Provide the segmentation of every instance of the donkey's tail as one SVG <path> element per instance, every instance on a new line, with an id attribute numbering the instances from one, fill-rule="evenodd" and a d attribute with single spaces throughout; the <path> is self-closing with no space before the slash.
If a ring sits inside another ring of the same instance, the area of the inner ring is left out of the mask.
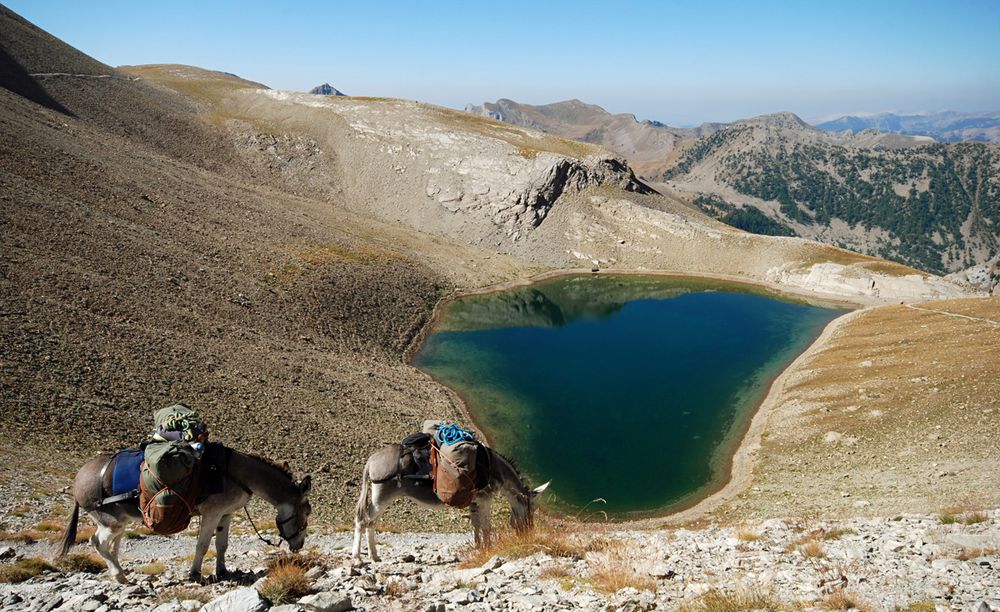
<path id="1" fill-rule="evenodd" d="M 356 510 L 357 525 L 362 525 L 366 524 L 367 512 L 370 497 L 371 483 L 367 461 L 363 469 L 360 495 Z"/>
<path id="2" fill-rule="evenodd" d="M 78 502 L 75 502 L 73 511 L 69 522 L 66 528 L 62 541 L 57 550 L 57 559 L 65 556 L 75 543 L 76 539 L 79 519 L 79 511 L 80 507 Z"/>

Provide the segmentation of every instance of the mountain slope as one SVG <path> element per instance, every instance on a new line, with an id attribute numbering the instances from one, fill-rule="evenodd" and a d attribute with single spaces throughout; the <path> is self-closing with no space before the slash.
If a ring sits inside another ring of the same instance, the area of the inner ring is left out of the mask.
<path id="1" fill-rule="evenodd" d="M 251 164 L 233 144 L 231 135 L 205 120 L 213 117 L 202 103 L 145 80 L 105 69 L 0 7 L 0 30 L 7 54 L 4 71 L 22 70 L 46 96 L 40 105 L 33 97 L 0 87 L 0 442 L 5 457 L 19 457 L 0 466 L 0 483 L 22 483 L 58 475 L 64 483 L 86 455 L 136 444 L 148 430 L 153 409 L 184 400 L 203 411 L 217 440 L 288 461 L 300 476 L 306 472 L 331 472 L 335 466 L 349 466 L 352 473 L 372 444 L 406 434 L 420 418 L 458 414 L 444 390 L 402 363 L 401 355 L 450 281 L 409 253 L 429 246 L 428 237 L 351 214 L 328 201 L 294 196 L 278 166 Z M 481 283 L 507 278 L 525 267 L 494 254 L 492 271 L 479 272 L 461 264 L 484 257 L 478 250 L 438 240 L 449 265 L 436 265 L 454 280 Z M 347 471 L 337 467 L 338 477 L 316 478 L 316 517 L 341 517 L 356 495 Z M 201 70 L 204 82 L 186 77 L 196 71 L 162 71 L 209 99 L 227 86 L 236 90 L 247 83 Z M 109 77 L 31 77 L 38 70 L 66 74 L 109 73 Z"/>
<path id="2" fill-rule="evenodd" d="M 692 144 L 680 155 L 675 166 L 663 175 L 671 189 L 697 197 L 710 195 L 730 204 L 755 207 L 772 219 L 793 228 L 797 234 L 901 262 L 938 273 L 953 271 L 986 261 L 1000 250 L 1000 146 L 979 143 L 927 144 L 909 137 L 868 133 L 830 135 L 784 118 L 738 122 Z"/>

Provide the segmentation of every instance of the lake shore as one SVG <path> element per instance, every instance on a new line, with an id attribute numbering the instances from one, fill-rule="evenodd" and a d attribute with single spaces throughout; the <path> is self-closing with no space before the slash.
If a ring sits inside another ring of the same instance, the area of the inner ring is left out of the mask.
<path id="1" fill-rule="evenodd" d="M 814 340 L 785 367 L 773 373 L 755 405 L 745 408 L 753 415 L 726 446 L 724 477 L 716 479 L 682 500 L 659 510 L 614 517 L 614 522 L 640 528 L 649 528 L 686 523 L 698 520 L 732 499 L 749 485 L 756 453 L 770 413 L 778 403 L 789 373 L 823 347 L 838 327 L 863 310 L 855 310 L 830 321 Z M 777 297 L 829 308 L 865 308 L 858 300 L 818 298 L 810 292 L 763 282 L 723 275 L 678 273 L 665 271 L 626 271 L 604 270 L 598 273 L 582 269 L 549 271 L 529 277 L 479 288 L 455 291 L 438 302 L 431 316 L 407 349 L 405 357 L 407 363 L 445 389 L 456 409 L 475 430 L 482 441 L 489 446 L 489 438 L 472 415 L 467 398 L 441 380 L 413 365 L 413 360 L 443 316 L 446 307 L 456 300 L 468 297 L 488 295 L 564 277 L 597 275 L 606 276 L 638 276 L 668 278 L 712 280 L 747 288 Z"/>

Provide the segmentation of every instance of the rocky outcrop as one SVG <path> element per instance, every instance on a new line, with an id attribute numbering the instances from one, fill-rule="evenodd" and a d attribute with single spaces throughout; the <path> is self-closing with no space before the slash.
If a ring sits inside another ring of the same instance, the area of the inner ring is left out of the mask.
<path id="1" fill-rule="evenodd" d="M 557 200 L 565 193 L 602 185 L 612 185 L 631 192 L 650 193 L 650 189 L 635 179 L 624 160 L 609 156 L 593 156 L 580 160 L 548 152 L 535 154 L 532 159 L 520 160 L 461 159 L 447 165 L 453 172 L 430 172 L 425 193 L 451 212 L 487 211 L 493 225 L 502 229 L 514 241 L 541 224 Z"/>
<path id="2" fill-rule="evenodd" d="M 994 295 L 1000 295 L 1000 253 L 986 262 L 946 276 L 945 278 L 953 282 Z"/>
<path id="3" fill-rule="evenodd" d="M 767 270 L 766 280 L 773 283 L 798 288 L 822 295 L 876 299 L 888 299 L 908 302 L 953 297 L 968 297 L 968 293 L 956 285 L 938 277 L 918 274 L 895 276 L 874 271 L 855 264 L 849 265 L 828 262 L 815 264 L 804 268 L 794 264 L 788 264 Z"/>
<path id="4" fill-rule="evenodd" d="M 331 96 L 344 96 L 347 95 L 338 90 L 328 83 L 323 83 L 323 84 L 315 87 L 310 90 L 309 93 L 314 95 Z"/>

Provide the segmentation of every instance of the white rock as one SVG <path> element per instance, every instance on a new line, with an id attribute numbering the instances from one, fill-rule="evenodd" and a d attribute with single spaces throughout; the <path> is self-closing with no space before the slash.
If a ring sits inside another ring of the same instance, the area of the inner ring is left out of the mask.
<path id="1" fill-rule="evenodd" d="M 302 606 L 310 610 L 316 610 L 320 612 L 343 612 L 353 609 L 352 600 L 347 596 L 338 594 L 331 592 L 322 592 L 301 598 L 298 603 Z"/>
<path id="2" fill-rule="evenodd" d="M 268 602 L 261 597 L 257 590 L 249 587 L 243 587 L 229 592 L 211 601 L 202 608 L 202 612 L 263 612 L 269 608 Z"/>

